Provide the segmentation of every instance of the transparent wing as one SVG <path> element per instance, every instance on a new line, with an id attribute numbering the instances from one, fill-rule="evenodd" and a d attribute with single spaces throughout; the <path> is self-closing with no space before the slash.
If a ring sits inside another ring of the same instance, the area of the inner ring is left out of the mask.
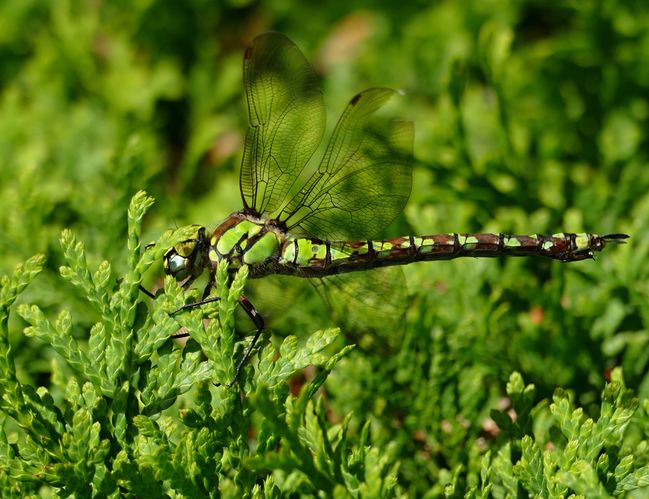
<path id="1" fill-rule="evenodd" d="M 405 205 L 410 194 L 412 179 L 412 155 L 414 128 L 411 122 L 396 121 L 375 116 L 376 111 L 398 92 L 384 88 L 373 88 L 356 95 L 347 106 L 336 126 L 320 166 L 303 187 L 287 204 L 278 217 L 280 221 L 285 223 L 289 232 L 324 239 L 367 239 L 375 236 L 393 221 Z"/>
<path id="2" fill-rule="evenodd" d="M 325 127 L 325 112 L 321 90 L 314 70 L 296 45 L 283 35 L 276 33 L 266 33 L 255 38 L 245 51 L 243 68 L 244 86 L 249 116 L 249 127 L 246 136 L 240 176 L 240 190 L 245 208 L 260 214 L 278 210 L 286 195 L 320 142 Z"/>
<path id="3" fill-rule="evenodd" d="M 397 267 L 386 267 L 355 273 L 340 274 L 320 279 L 310 280 L 331 311 L 333 320 L 341 326 L 346 334 L 354 335 L 354 341 L 359 341 L 361 333 L 370 333 L 382 342 L 382 347 L 396 347 L 401 340 L 399 333 L 405 328 L 405 315 L 408 305 L 408 295 L 406 281 L 402 270 Z"/>

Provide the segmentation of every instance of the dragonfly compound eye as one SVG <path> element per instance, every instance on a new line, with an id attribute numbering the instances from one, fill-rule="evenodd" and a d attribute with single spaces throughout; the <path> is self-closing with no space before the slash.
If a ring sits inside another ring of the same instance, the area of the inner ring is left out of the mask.
<path id="1" fill-rule="evenodd" d="M 190 258 L 182 255 L 177 252 L 175 248 L 171 248 L 165 255 L 164 260 L 164 270 L 167 275 L 171 275 L 178 280 L 183 280 L 188 276 L 189 264 Z"/>
<path id="2" fill-rule="evenodd" d="M 177 244 L 168 250 L 164 256 L 164 270 L 167 275 L 172 275 L 176 280 L 181 281 L 189 277 L 197 277 L 202 271 L 205 265 L 206 252 L 209 246 L 208 242 L 205 236 L 205 228 L 196 225 L 196 238 L 188 239 Z"/>
<path id="3" fill-rule="evenodd" d="M 190 240 L 181 243 L 168 250 L 164 257 L 164 270 L 166 274 L 174 276 L 178 281 L 185 279 L 189 275 L 197 244 L 197 240 Z"/>

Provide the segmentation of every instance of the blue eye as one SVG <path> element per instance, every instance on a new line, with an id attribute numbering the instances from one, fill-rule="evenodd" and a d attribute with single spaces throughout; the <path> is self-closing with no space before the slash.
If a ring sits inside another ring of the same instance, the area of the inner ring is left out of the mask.
<path id="1" fill-rule="evenodd" d="M 187 260 L 186 258 L 179 255 L 174 255 L 170 260 L 170 273 L 174 274 L 186 268 Z"/>
<path id="2" fill-rule="evenodd" d="M 171 275 L 178 280 L 183 280 L 187 275 L 188 264 L 189 260 L 188 258 L 178 254 L 177 252 L 173 251 L 165 256 L 164 265 L 164 270 L 166 274 Z"/>

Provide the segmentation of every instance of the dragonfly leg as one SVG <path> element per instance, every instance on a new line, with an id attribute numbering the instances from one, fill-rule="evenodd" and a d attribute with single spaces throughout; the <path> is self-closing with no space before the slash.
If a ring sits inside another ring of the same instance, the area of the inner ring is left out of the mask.
<path id="1" fill-rule="evenodd" d="M 265 327 L 263 319 L 254 306 L 246 296 L 242 294 L 239 298 L 239 304 L 253 322 L 256 328 L 255 334 L 251 342 L 245 351 L 242 357 L 236 365 L 234 377 L 227 385 L 228 388 L 232 387 L 236 381 L 244 364 L 249 357 L 252 351 L 256 345 Z M 188 310 L 210 303 L 220 300 L 220 297 L 216 297 L 206 298 L 196 302 L 187 304 L 174 311 L 171 315 L 174 315 L 183 311 Z M 188 337 L 188 333 L 181 333 L 173 336 L 174 339 Z M 205 290 L 208 295 L 211 285 L 208 285 L 208 289 Z"/>
<path id="2" fill-rule="evenodd" d="M 186 304 L 177 309 L 170 313 L 171 317 L 183 311 L 190 310 L 197 307 L 220 300 L 220 297 L 207 298 L 213 286 L 214 282 L 211 276 L 207 285 L 204 290 L 201 300 L 191 303 Z M 191 278 L 183 284 L 183 288 L 188 288 L 195 279 Z"/>
<path id="3" fill-rule="evenodd" d="M 173 316 L 183 311 L 192 309 L 203 305 L 209 303 L 215 302 L 221 299 L 217 296 L 211 298 L 200 300 L 200 301 L 187 304 L 172 312 L 170 315 Z M 177 333 L 170 338 L 175 339 L 185 338 L 190 335 L 187 333 Z"/>
<path id="4" fill-rule="evenodd" d="M 170 313 L 171 317 L 179 313 L 184 311 L 193 309 L 202 306 L 206 304 L 215 302 L 221 299 L 219 296 L 203 299 L 196 302 L 189 303 L 184 305 Z"/>
<path id="5" fill-rule="evenodd" d="M 250 344 L 237 364 L 234 377 L 227 385 L 228 388 L 232 387 L 236 381 L 245 362 L 249 357 L 259 338 L 264 329 L 265 325 L 263 319 L 254 306 L 246 296 L 242 294 L 239 298 L 239 304 L 253 322 L 256 328 L 255 334 Z M 208 297 L 214 285 L 214 279 L 212 275 L 205 289 L 201 300 L 191 303 L 186 304 L 169 314 L 172 316 L 184 311 L 193 309 L 220 300 L 220 296 Z M 180 333 L 172 336 L 173 340 L 190 336 L 188 333 Z M 155 298 L 153 294 L 140 285 L 140 290 L 150 297 Z M 188 282 L 184 283 L 183 287 L 186 287 L 193 279 Z"/>
<path id="6" fill-rule="evenodd" d="M 155 299 L 155 295 L 151 292 L 149 291 L 140 284 L 139 286 L 139 290 L 152 299 Z"/>
<path id="7" fill-rule="evenodd" d="M 229 388 L 233 386 L 237 379 L 244 363 L 249 357 L 259 338 L 265 327 L 263 319 L 254 306 L 243 293 L 239 298 L 239 304 L 254 323 L 257 329 L 253 338 L 250 344 L 245 351 L 242 357 L 237 364 L 234 376 L 227 386 Z"/>

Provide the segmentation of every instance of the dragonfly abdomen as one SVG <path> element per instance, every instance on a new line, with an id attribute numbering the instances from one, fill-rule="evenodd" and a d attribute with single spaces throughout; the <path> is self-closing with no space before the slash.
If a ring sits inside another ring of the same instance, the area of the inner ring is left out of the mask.
<path id="1" fill-rule="evenodd" d="M 592 258 L 595 251 L 601 251 L 608 241 L 616 241 L 627 237 L 621 233 L 604 236 L 585 233 L 560 233 L 552 235 L 516 235 L 481 233 L 473 234 L 447 233 L 423 236 L 407 236 L 383 240 L 365 241 L 335 241 L 331 242 L 308 239 L 287 238 L 282 248 L 279 263 L 281 273 L 292 273 L 308 277 L 321 276 L 385 266 L 406 264 L 419 261 L 447 260 L 462 257 L 537 256 L 543 256 L 564 262 L 578 261 Z"/>

